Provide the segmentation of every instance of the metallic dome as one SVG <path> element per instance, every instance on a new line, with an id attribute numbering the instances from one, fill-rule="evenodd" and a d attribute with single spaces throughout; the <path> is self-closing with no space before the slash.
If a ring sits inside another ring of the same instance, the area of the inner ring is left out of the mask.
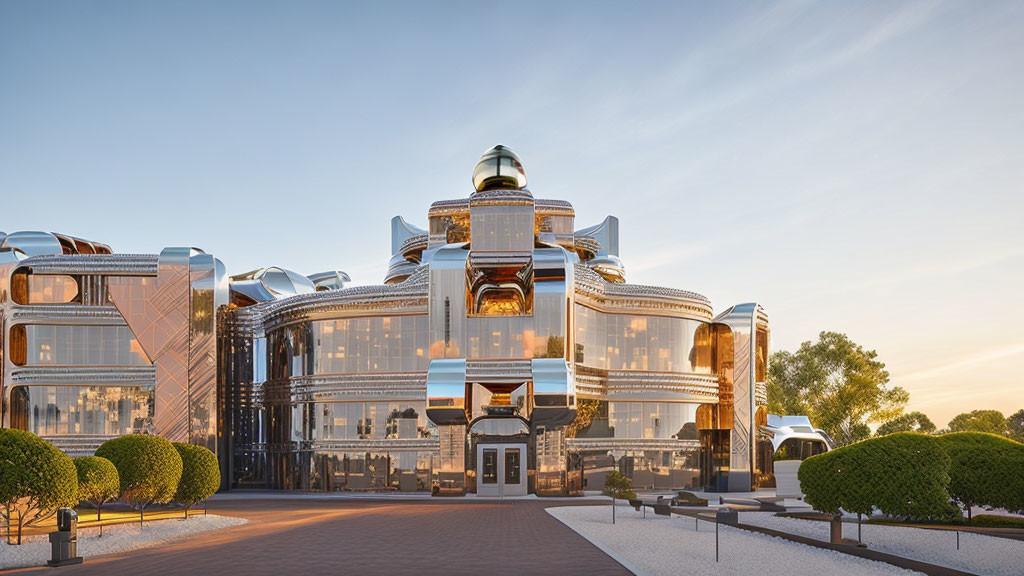
<path id="1" fill-rule="evenodd" d="M 499 144 L 485 152 L 476 166 L 473 173 L 473 183 L 477 192 L 495 189 L 523 189 L 527 184 L 527 177 L 521 161 L 513 151 Z"/>

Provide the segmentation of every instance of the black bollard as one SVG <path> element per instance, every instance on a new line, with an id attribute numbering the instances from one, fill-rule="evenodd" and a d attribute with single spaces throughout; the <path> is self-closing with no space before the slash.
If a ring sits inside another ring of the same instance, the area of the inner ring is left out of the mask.
<path id="1" fill-rule="evenodd" d="M 49 534 L 49 540 L 51 544 L 51 559 L 46 563 L 50 566 L 60 566 L 83 563 L 83 558 L 77 555 L 77 514 L 71 508 L 60 508 L 57 512 L 57 531 Z"/>

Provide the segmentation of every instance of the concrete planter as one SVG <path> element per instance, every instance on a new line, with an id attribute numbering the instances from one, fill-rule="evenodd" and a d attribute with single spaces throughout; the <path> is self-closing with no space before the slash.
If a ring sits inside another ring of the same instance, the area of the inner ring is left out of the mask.
<path id="1" fill-rule="evenodd" d="M 798 471 L 802 462 L 798 460 L 787 460 L 774 462 L 774 473 L 776 484 L 776 495 L 781 498 L 803 498 L 803 495 L 798 478 Z"/>

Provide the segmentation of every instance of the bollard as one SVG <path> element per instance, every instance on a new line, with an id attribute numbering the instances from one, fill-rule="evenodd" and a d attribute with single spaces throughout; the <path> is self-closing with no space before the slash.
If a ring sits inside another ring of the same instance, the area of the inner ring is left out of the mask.
<path id="1" fill-rule="evenodd" d="M 716 563 L 719 562 L 719 523 L 716 519 L 715 526 L 716 524 Z"/>
<path id="2" fill-rule="evenodd" d="M 46 563 L 50 566 L 60 566 L 83 563 L 83 558 L 77 555 L 77 514 L 70 508 L 60 508 L 57 512 L 57 531 L 49 534 L 49 540 L 51 544 L 51 559 Z"/>
<path id="3" fill-rule="evenodd" d="M 842 523 L 842 519 L 841 515 L 837 514 L 832 516 L 830 523 L 830 543 L 835 544 L 842 544 L 843 534 Z"/>
<path id="4" fill-rule="evenodd" d="M 956 547 L 958 551 L 960 548 L 960 534 L 958 530 L 956 532 Z"/>

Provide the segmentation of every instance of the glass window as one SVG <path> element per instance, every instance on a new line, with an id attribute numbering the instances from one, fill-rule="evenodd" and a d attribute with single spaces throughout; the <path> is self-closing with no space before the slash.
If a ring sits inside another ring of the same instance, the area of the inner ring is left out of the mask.
<path id="1" fill-rule="evenodd" d="M 379 372 L 422 371 L 427 368 L 427 345 L 428 317 L 424 315 L 353 318 L 312 322 L 314 350 L 313 374 L 333 374 Z"/>
<path id="2" fill-rule="evenodd" d="M 575 308 L 576 314 L 576 341 L 574 353 L 576 362 L 590 367 L 614 370 L 643 370 L 711 374 L 711 339 L 708 324 L 696 320 L 666 317 L 622 314 L 608 314 L 577 304 Z"/>
<path id="3" fill-rule="evenodd" d="M 27 278 L 28 286 L 28 300 L 30 304 L 57 303 L 69 303 L 78 295 L 78 285 L 73 277 L 61 275 L 44 275 L 28 274 Z"/>
<path id="4" fill-rule="evenodd" d="M 26 364 L 31 365 L 122 365 L 144 366 L 152 364 L 128 326 L 74 326 L 52 325 L 24 325 L 27 347 Z"/>
<path id="5" fill-rule="evenodd" d="M 482 468 L 482 484 L 497 484 L 498 472 L 497 453 L 497 449 L 483 449 L 482 452 L 483 457 Z"/>
<path id="6" fill-rule="evenodd" d="M 153 387 L 53 386 L 18 386 L 12 390 L 11 405 L 12 427 L 27 430 L 42 436 L 92 435 L 115 436 L 133 433 L 152 432 L 153 398 Z"/>

